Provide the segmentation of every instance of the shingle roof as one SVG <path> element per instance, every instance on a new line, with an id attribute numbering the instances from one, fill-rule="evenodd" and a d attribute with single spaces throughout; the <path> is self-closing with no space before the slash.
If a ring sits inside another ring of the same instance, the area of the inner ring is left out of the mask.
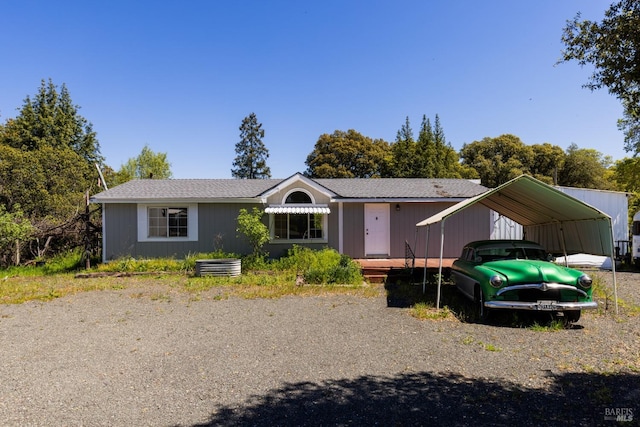
<path id="1" fill-rule="evenodd" d="M 256 198 L 285 180 L 279 179 L 257 179 L 253 180 L 237 179 L 179 179 L 157 180 L 144 179 L 129 181 L 93 196 L 92 201 L 100 203 L 157 200 L 196 200 L 245 199 Z M 486 191 L 485 187 L 467 180 L 457 179 L 425 179 L 383 178 L 381 179 L 315 179 L 314 182 L 336 194 L 338 198 L 354 199 L 403 198 L 419 199 L 424 198 L 468 198 Z"/>
<path id="2" fill-rule="evenodd" d="M 104 191 L 92 197 L 95 201 L 101 202 L 133 200 L 191 199 L 195 200 L 237 198 L 254 198 L 281 182 L 279 179 L 257 179 L 253 180 L 233 179 L 167 179 L 163 180 L 145 179 L 132 180 Z"/>
<path id="3" fill-rule="evenodd" d="M 397 178 L 380 178 L 376 179 L 315 179 L 317 183 L 331 190 L 344 198 L 463 198 L 472 197 L 485 191 L 486 188 L 469 180 L 457 179 Z"/>

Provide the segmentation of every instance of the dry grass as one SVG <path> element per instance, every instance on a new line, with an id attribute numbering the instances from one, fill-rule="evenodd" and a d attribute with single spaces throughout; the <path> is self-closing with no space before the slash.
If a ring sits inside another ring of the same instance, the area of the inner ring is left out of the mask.
<path id="1" fill-rule="evenodd" d="M 181 293 L 192 299 L 203 299 L 207 298 L 224 299 L 233 297 L 246 299 L 267 298 L 279 298 L 292 295 L 304 296 L 341 294 L 368 297 L 377 297 L 384 291 L 379 287 L 364 283 L 360 285 L 296 285 L 295 280 L 285 275 L 261 274 L 246 274 L 236 278 L 204 277 L 192 277 L 184 274 L 150 273 L 120 277 L 98 277 L 78 278 L 71 274 L 61 274 L 37 276 L 6 276 L 0 280 L 0 304 L 18 304 L 30 301 L 46 301 L 83 292 L 111 290 L 127 290 L 138 297 L 146 297 L 156 300 L 166 300 L 171 293 Z"/>

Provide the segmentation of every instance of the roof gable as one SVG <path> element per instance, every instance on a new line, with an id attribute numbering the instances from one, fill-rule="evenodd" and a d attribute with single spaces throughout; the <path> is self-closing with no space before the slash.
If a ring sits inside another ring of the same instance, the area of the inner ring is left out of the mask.
<path id="1" fill-rule="evenodd" d="M 330 190 L 318 184 L 317 182 L 310 178 L 306 177 L 299 172 L 284 180 L 281 181 L 276 185 L 260 195 L 266 198 L 274 194 L 290 188 L 294 188 L 301 183 L 303 183 L 310 187 L 315 189 L 328 197 L 334 197 L 336 194 Z"/>

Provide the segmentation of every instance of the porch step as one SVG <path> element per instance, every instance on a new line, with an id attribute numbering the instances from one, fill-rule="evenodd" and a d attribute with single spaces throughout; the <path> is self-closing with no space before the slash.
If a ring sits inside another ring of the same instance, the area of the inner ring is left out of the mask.
<path id="1" fill-rule="evenodd" d="M 364 276 L 366 280 L 370 283 L 385 283 L 387 278 L 387 274 L 365 274 Z"/>

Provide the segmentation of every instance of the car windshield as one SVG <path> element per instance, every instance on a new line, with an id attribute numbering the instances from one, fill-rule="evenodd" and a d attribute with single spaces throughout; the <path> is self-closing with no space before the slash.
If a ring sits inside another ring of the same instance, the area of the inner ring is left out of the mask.
<path id="1" fill-rule="evenodd" d="M 501 245 L 497 245 L 495 246 L 487 246 L 478 248 L 476 252 L 477 260 L 481 262 L 485 262 L 501 260 L 526 259 L 531 260 L 547 260 L 547 254 L 541 247 L 525 246 Z"/>

